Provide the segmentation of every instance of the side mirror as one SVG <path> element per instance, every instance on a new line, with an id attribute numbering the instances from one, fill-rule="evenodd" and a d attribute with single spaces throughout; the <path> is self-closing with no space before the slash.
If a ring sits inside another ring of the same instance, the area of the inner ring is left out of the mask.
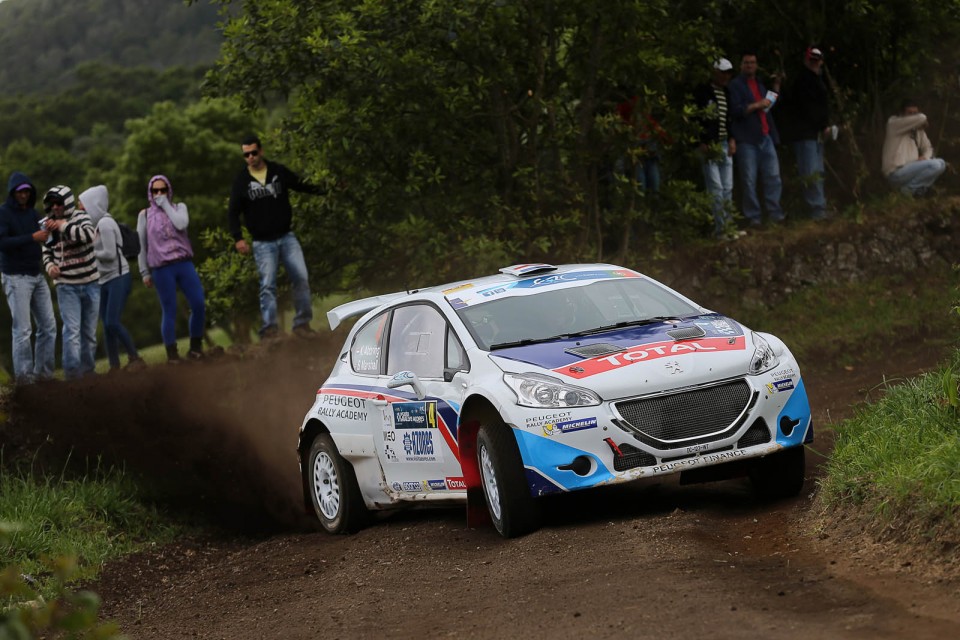
<path id="1" fill-rule="evenodd" d="M 407 385 L 411 386 L 418 400 L 423 400 L 426 396 L 425 390 L 418 376 L 413 371 L 400 371 L 392 376 L 387 383 L 387 388 L 394 389 Z"/>

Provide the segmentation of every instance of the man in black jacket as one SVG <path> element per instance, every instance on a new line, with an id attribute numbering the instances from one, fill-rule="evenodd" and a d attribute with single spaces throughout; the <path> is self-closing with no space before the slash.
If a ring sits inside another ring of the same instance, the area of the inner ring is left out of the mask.
<path id="1" fill-rule="evenodd" d="M 235 249 L 242 254 L 251 254 L 251 248 L 243 238 L 240 218 L 252 236 L 252 251 L 260 277 L 260 307 L 263 325 L 260 330 L 261 339 L 279 335 L 277 320 L 277 270 L 282 261 L 292 284 L 295 309 L 292 332 L 303 337 L 309 337 L 314 333 L 310 326 L 312 318 L 312 299 L 303 251 L 291 228 L 292 212 L 288 191 L 293 190 L 316 195 L 324 192 L 319 188 L 306 182 L 282 164 L 265 160 L 260 141 L 255 135 L 242 140 L 241 147 L 247 166 L 239 173 L 232 186 L 228 212 L 229 230 L 235 241 Z"/>
<path id="2" fill-rule="evenodd" d="M 823 142 L 830 133 L 828 92 L 822 77 L 824 59 L 822 51 L 816 47 L 809 47 L 804 54 L 804 66 L 786 98 L 792 131 L 793 146 L 799 174 L 804 187 L 803 194 L 811 218 L 817 220 L 826 218 L 826 202 L 824 188 Z"/>

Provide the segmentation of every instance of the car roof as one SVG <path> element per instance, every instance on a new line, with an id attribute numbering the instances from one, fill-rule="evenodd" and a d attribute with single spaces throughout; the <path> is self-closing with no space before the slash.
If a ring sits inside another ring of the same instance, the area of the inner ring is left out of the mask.
<path id="1" fill-rule="evenodd" d="M 635 271 L 615 265 L 602 263 L 553 265 L 542 263 L 527 263 L 501 268 L 500 273 L 417 289 L 374 296 L 353 301 L 340 305 L 326 313 L 332 331 L 346 319 L 367 313 L 386 304 L 393 303 L 415 294 L 432 293 L 445 295 L 449 300 L 452 295 L 462 291 L 472 290 L 479 291 L 497 287 L 497 285 L 511 284 L 540 277 L 556 276 L 568 273 L 586 271 L 621 271 L 641 275 Z"/>

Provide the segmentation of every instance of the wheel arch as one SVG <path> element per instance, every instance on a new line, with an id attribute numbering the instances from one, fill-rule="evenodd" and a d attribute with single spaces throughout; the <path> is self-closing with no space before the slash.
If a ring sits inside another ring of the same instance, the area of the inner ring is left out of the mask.
<path id="1" fill-rule="evenodd" d="M 463 403 L 459 419 L 458 440 L 461 468 L 467 492 L 467 526 L 474 527 L 490 525 L 491 521 L 482 486 L 479 466 L 477 458 L 477 437 L 481 426 L 497 424 L 509 430 L 500 413 L 489 399 L 481 395 L 472 395 Z"/>
<path id="2" fill-rule="evenodd" d="M 304 502 L 304 509 L 308 515 L 314 515 L 313 506 L 311 500 L 311 491 L 308 478 L 308 464 L 307 457 L 314 439 L 321 434 L 330 434 L 329 429 L 318 419 L 312 418 L 303 425 L 300 433 L 298 445 L 298 455 L 300 470 L 302 494 Z"/>

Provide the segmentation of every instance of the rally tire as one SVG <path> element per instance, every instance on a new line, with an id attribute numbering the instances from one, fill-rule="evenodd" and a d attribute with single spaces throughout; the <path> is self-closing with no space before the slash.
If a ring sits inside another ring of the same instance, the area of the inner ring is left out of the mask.
<path id="1" fill-rule="evenodd" d="M 308 456 L 306 469 L 308 486 L 312 505 L 322 527 L 328 532 L 334 534 L 354 533 L 365 525 L 369 519 L 369 514 L 360 492 L 353 467 L 339 453 L 330 435 L 324 433 L 319 435 L 313 440 Z"/>
<path id="2" fill-rule="evenodd" d="M 754 491 L 759 498 L 766 499 L 779 499 L 793 497 L 799 494 L 802 489 L 805 478 L 805 447 L 801 445 L 787 448 L 757 460 L 749 474 Z"/>
<path id="3" fill-rule="evenodd" d="M 505 538 L 522 536 L 538 528 L 540 524 L 539 506 L 531 495 L 517 444 L 511 429 L 502 424 L 482 426 L 479 430 L 477 444 L 477 460 L 480 470 L 481 482 L 491 519 L 497 531 Z"/>

